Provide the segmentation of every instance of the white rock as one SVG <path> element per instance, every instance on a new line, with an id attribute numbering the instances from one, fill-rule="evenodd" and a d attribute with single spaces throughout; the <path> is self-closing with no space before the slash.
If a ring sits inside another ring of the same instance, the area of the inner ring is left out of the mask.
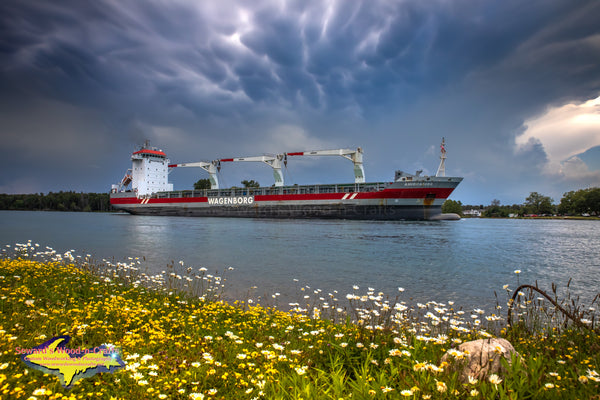
<path id="1" fill-rule="evenodd" d="M 477 340 L 463 343 L 458 347 L 458 351 L 465 354 L 456 356 L 449 351 L 442 357 L 441 361 L 448 363 L 451 370 L 460 371 L 460 380 L 464 383 L 468 382 L 468 376 L 481 380 L 492 374 L 504 375 L 506 371 L 500 360 L 504 357 L 510 366 L 513 352 L 520 357 L 510 342 L 504 339 L 494 338 Z"/>

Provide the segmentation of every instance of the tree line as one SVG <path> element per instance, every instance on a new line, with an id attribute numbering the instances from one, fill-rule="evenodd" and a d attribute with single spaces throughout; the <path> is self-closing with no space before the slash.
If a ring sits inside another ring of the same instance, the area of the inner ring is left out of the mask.
<path id="1" fill-rule="evenodd" d="M 211 189 L 211 184 L 209 179 L 203 178 L 194 183 L 194 190 L 198 190 Z M 244 180 L 240 182 L 242 184 L 244 188 L 259 188 L 260 184 L 256 181 L 252 180 Z M 231 187 L 235 189 L 235 186 Z"/>
<path id="2" fill-rule="evenodd" d="M 108 193 L 79 193 L 71 191 L 67 192 L 61 191 L 57 193 L 50 192 L 46 194 L 41 193 L 37 194 L 0 194 L 0 209 L 5 210 L 23 210 L 46 211 L 79 211 L 92 212 L 96 211 L 103 212 L 112 210 L 110 203 L 110 198 Z"/>
<path id="3" fill-rule="evenodd" d="M 494 199 L 489 206 L 483 206 L 463 205 L 460 201 L 448 200 L 442 205 L 442 212 L 447 213 L 454 213 L 464 216 L 464 212 L 468 210 L 479 210 L 482 217 L 498 217 L 505 218 L 512 215 L 523 216 L 572 215 L 593 215 L 600 216 L 600 188 L 589 188 L 565 193 L 558 204 L 555 204 L 553 199 L 536 192 L 531 192 L 523 204 L 501 205 L 500 200 Z"/>

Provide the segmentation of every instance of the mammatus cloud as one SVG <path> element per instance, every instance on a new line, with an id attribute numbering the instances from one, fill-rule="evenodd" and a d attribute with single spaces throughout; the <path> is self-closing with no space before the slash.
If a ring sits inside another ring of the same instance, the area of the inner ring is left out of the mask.
<path id="1" fill-rule="evenodd" d="M 535 147 L 546 155 L 546 159 L 540 160 L 543 165 L 538 165 L 546 174 L 557 175 L 566 179 L 589 180 L 591 184 L 600 184 L 600 171 L 592 170 L 577 156 L 600 144 L 600 97 L 578 104 L 572 103 L 550 108 L 542 115 L 528 119 L 524 124 L 526 130 L 515 139 L 516 152 L 528 152 L 533 154 Z"/>

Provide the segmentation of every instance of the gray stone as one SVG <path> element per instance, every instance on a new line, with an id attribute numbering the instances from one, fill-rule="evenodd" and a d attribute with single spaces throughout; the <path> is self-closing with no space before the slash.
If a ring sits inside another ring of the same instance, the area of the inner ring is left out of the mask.
<path id="1" fill-rule="evenodd" d="M 504 357 L 510 366 L 513 353 L 520 357 L 510 342 L 504 339 L 496 338 L 491 338 L 466 342 L 459 345 L 457 349 L 449 349 L 440 361 L 448 363 L 448 369 L 455 371 L 460 371 L 460 380 L 464 383 L 468 382 L 469 376 L 478 380 L 484 380 L 493 373 L 503 377 L 506 371 L 500 360 Z"/>

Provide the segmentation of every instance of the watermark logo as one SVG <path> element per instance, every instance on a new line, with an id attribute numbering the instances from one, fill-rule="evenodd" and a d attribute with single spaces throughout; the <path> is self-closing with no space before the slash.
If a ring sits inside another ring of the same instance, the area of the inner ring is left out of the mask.
<path id="1" fill-rule="evenodd" d="M 79 348 L 73 349 L 65 347 L 71 338 L 65 335 L 53 338 L 34 348 L 29 349 L 15 348 L 16 353 L 21 355 L 21 359 L 31 368 L 50 374 L 58 376 L 63 387 L 70 389 L 77 380 L 84 378 L 88 378 L 98 373 L 105 372 L 111 373 L 126 366 L 117 349 L 109 345 L 102 345 L 94 348 L 86 349 Z"/>

